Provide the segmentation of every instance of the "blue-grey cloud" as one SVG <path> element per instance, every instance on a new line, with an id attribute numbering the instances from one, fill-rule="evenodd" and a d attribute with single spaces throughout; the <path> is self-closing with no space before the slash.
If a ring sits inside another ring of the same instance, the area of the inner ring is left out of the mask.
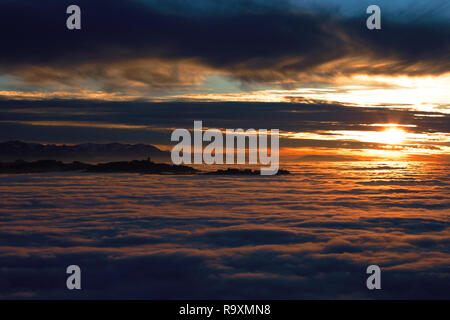
<path id="1" fill-rule="evenodd" d="M 97 142 L 121 142 L 134 143 L 138 142 L 165 145 L 170 144 L 170 135 L 174 128 L 183 128 L 192 129 L 194 120 L 202 120 L 204 127 L 215 128 L 276 128 L 286 132 L 321 132 L 337 130 L 367 131 L 372 128 L 367 125 L 379 123 L 393 123 L 415 125 L 404 129 L 414 133 L 447 133 L 449 129 L 450 116 L 433 112 L 422 112 L 419 116 L 415 110 L 380 108 L 361 108 L 329 103 L 304 104 L 300 103 L 265 103 L 223 102 L 200 103 L 188 102 L 155 103 L 143 102 L 110 102 L 65 100 L 37 101 L 0 100 L 0 141 L 13 140 L 60 143 Z M 282 137 L 281 142 L 282 147 L 309 147 L 359 149 L 379 149 L 381 144 L 377 143 L 340 139 L 328 140 L 304 139 L 287 139 Z M 440 141 L 420 147 L 426 148 L 440 148 Z M 128 128 L 119 127 L 125 124 Z"/>
<path id="2" fill-rule="evenodd" d="M 342 15 L 340 11 L 303 9 L 285 2 L 279 5 L 263 1 L 214 5 L 198 11 L 177 1 L 168 3 L 135 1 L 77 1 L 82 10 L 83 29 L 73 32 L 65 28 L 67 2 L 47 0 L 38 4 L 27 1 L 3 3 L 0 15 L 2 26 L 0 35 L 4 44 L 0 58 L 0 70 L 5 75 L 12 75 L 32 85 L 66 86 L 73 89 L 89 85 L 111 91 L 132 89 L 128 83 L 139 83 L 146 88 L 194 86 L 205 79 L 192 75 L 213 72 L 226 73 L 243 81 L 258 82 L 293 80 L 301 81 L 314 75 L 324 78 L 356 73 L 385 74 L 441 74 L 450 71 L 449 43 L 450 33 L 448 21 L 440 19 L 397 21 L 398 12 L 387 13 L 383 18 L 383 30 L 372 32 L 365 27 L 366 14 L 363 7 L 360 15 Z M 322 66 L 333 61 L 333 67 Z"/>

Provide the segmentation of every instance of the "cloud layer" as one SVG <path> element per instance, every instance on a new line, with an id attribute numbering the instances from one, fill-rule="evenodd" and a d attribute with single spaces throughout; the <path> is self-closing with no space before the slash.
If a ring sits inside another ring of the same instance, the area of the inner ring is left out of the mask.
<path id="1" fill-rule="evenodd" d="M 366 133 L 372 135 L 386 128 L 373 125 L 394 123 L 407 126 L 402 128 L 407 132 L 407 140 L 396 145 L 396 150 L 422 155 L 432 154 L 435 156 L 446 157 L 450 146 L 449 115 L 437 112 L 421 111 L 410 109 L 406 106 L 396 107 L 361 108 L 317 101 L 313 103 L 263 103 L 241 102 L 168 102 L 160 103 L 138 102 L 109 102 L 72 100 L 26 101 L 0 100 L 1 113 L 0 132 L 0 141 L 21 140 L 35 142 L 60 143 L 105 142 L 149 143 L 170 148 L 170 135 L 175 128 L 192 129 L 194 120 L 202 120 L 204 127 L 225 129 L 230 128 L 279 129 L 282 134 L 280 144 L 282 148 L 306 148 L 324 151 L 328 150 L 336 155 L 363 150 L 392 150 L 392 146 L 374 139 L 364 139 Z"/>
<path id="2" fill-rule="evenodd" d="M 325 298 L 448 298 L 450 265 L 448 213 L 450 209 L 448 193 L 448 167 L 413 163 L 400 167 L 393 163 L 370 163 L 338 165 L 304 164 L 289 168 L 294 174 L 289 177 L 264 178 L 195 176 L 189 177 L 171 177 L 128 175 L 20 175 L 0 177 L 1 206 L 0 259 L 0 297 L 63 298 L 151 298 L 155 299 L 222 298 L 274 299 Z M 65 267 L 76 263 L 83 269 L 82 292 L 72 292 L 65 289 Z M 377 263 L 382 269 L 382 290 L 375 292 L 367 290 L 365 267 Z"/>
<path id="3" fill-rule="evenodd" d="M 233 77 L 245 82 L 288 84 L 300 81 L 330 81 L 337 76 L 357 74 L 412 75 L 441 74 L 450 71 L 450 27 L 445 20 L 397 20 L 398 12 L 386 14 L 383 18 L 383 29 L 375 32 L 367 30 L 365 8 L 361 7 L 361 13 L 357 16 L 344 15 L 344 11 L 306 9 L 283 2 L 279 4 L 263 1 L 214 5 L 207 1 L 201 5 L 187 5 L 177 1 L 167 3 L 135 1 L 77 1 L 82 10 L 82 31 L 68 31 L 65 26 L 67 2 L 44 0 L 38 4 L 30 1 L 10 2 L 3 4 L 0 12 L 2 47 L 0 58 L 0 70 L 3 74 L 15 77 L 17 82 L 8 85 L 17 87 L 41 85 L 53 89 L 78 90 L 82 88 L 97 88 L 108 91 L 143 92 L 150 90 L 177 89 L 198 85 L 210 74 L 219 74 Z"/>

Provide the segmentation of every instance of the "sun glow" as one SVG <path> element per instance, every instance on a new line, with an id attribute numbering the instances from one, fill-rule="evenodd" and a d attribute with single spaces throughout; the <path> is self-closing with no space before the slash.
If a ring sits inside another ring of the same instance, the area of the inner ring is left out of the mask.
<path id="1" fill-rule="evenodd" d="M 387 144 L 401 144 L 405 139 L 406 132 L 396 127 L 390 127 L 382 131 L 378 131 L 366 133 L 370 136 L 368 137 L 371 142 L 375 142 Z"/>
<path id="2" fill-rule="evenodd" d="M 324 135 L 319 133 L 282 133 L 279 135 L 297 139 L 305 139 L 328 140 L 352 140 L 364 142 L 385 144 L 394 145 L 406 143 L 408 133 L 401 128 L 394 124 L 377 125 L 386 127 L 385 129 L 377 131 L 364 131 L 344 130 L 330 131 L 331 134 Z"/>

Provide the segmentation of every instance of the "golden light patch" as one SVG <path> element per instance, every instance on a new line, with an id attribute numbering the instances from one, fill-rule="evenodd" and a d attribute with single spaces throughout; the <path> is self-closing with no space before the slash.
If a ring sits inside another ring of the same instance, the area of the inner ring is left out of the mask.
<path id="1" fill-rule="evenodd" d="M 395 127 L 391 127 L 381 131 L 367 132 L 363 134 L 361 141 L 375 142 L 379 143 L 390 144 L 401 144 L 405 139 L 406 133 L 402 129 Z"/>

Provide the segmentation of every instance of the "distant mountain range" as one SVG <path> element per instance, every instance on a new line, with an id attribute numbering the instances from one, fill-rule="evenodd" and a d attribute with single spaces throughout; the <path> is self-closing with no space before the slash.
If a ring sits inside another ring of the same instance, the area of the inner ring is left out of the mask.
<path id="1" fill-rule="evenodd" d="M 143 160 L 149 157 L 153 160 L 164 162 L 170 161 L 170 152 L 163 151 L 151 145 L 141 144 L 133 144 L 111 143 L 106 144 L 86 143 L 74 145 L 58 145 L 50 144 L 28 143 L 20 141 L 9 141 L 0 143 L 0 161 L 5 161 L 24 160 L 29 161 L 50 159 L 64 161 L 80 161 L 93 163 L 102 162 L 118 161 L 139 160 Z"/>

